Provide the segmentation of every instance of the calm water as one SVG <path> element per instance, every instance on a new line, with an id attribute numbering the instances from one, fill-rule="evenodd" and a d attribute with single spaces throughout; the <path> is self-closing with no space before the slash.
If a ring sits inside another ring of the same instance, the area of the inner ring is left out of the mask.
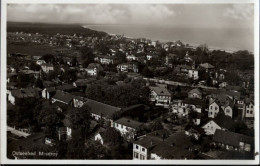
<path id="1" fill-rule="evenodd" d="M 190 28 L 183 28 L 156 26 L 128 25 L 86 25 L 86 27 L 92 29 L 106 32 L 112 34 L 116 34 L 123 35 L 131 37 L 138 38 L 144 37 L 153 40 L 168 41 L 181 40 L 182 42 L 190 44 L 195 46 L 206 43 L 209 47 L 213 48 L 229 50 L 245 50 L 253 51 L 254 43 L 253 30 L 245 29 L 222 29 Z"/>

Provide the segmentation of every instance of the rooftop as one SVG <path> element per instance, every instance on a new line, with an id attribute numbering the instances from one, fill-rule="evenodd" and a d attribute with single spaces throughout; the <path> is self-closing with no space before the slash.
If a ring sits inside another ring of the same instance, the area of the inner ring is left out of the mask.
<path id="1" fill-rule="evenodd" d="M 142 125 L 142 123 L 128 118 L 123 117 L 115 121 L 115 123 L 122 124 L 122 125 L 136 129 L 140 126 Z"/>

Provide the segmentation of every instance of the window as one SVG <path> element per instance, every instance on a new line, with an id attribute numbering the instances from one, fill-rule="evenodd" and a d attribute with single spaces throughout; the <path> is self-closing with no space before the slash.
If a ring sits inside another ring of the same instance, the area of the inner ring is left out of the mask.
<path id="1" fill-rule="evenodd" d="M 145 156 L 140 154 L 140 158 L 141 160 L 145 160 Z"/>
<path id="2" fill-rule="evenodd" d="M 140 146 L 136 145 L 136 149 L 139 149 L 139 147 Z"/>
<path id="3" fill-rule="evenodd" d="M 253 105 L 250 107 L 253 108 Z"/>
<path id="4" fill-rule="evenodd" d="M 217 110 L 217 107 L 215 107 L 215 110 Z"/>
<path id="5" fill-rule="evenodd" d="M 247 113 L 249 113 L 249 110 L 247 110 Z"/>
<path id="6" fill-rule="evenodd" d="M 123 128 L 123 125 L 121 125 L 121 128 Z"/>
<path id="7" fill-rule="evenodd" d="M 138 160 L 138 153 L 134 152 L 134 158 L 137 158 Z"/>
<path id="8" fill-rule="evenodd" d="M 145 148 L 142 148 L 142 152 L 145 152 Z"/>
<path id="9" fill-rule="evenodd" d="M 213 106 L 209 107 L 212 109 L 213 109 Z"/>
<path id="10" fill-rule="evenodd" d="M 250 114 L 253 114 L 253 111 L 250 111 Z"/>
<path id="11" fill-rule="evenodd" d="M 228 109 L 227 108 L 226 113 L 230 113 L 230 110 Z"/>

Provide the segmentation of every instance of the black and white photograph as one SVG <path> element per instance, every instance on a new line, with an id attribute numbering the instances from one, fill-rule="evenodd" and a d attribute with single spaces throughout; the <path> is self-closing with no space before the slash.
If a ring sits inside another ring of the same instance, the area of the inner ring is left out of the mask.
<path id="1" fill-rule="evenodd" d="M 128 1 L 102 1 L 98 2 L 88 1 L 25 1 L 26 2 L 5 0 L 2 6 L 1 27 L 1 160 L 6 163 L 27 163 L 39 161 L 50 163 L 77 163 L 78 160 L 84 163 L 92 162 L 119 163 L 123 160 L 127 163 L 170 163 L 183 162 L 215 164 L 218 160 L 223 163 L 227 161 L 238 163 L 259 163 L 259 42 L 259 3 L 255 0 L 225 1 L 189 1 L 175 3 L 170 1 L 136 3 Z"/>

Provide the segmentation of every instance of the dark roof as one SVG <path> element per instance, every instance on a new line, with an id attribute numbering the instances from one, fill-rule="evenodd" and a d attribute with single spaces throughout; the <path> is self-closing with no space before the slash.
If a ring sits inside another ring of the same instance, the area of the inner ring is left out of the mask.
<path id="1" fill-rule="evenodd" d="M 68 84 L 62 84 L 64 85 L 57 86 L 56 89 L 64 91 L 65 91 L 73 90 L 78 89 L 72 85 Z"/>
<path id="2" fill-rule="evenodd" d="M 21 88 L 23 89 L 19 89 L 11 90 L 11 94 L 15 97 L 20 98 L 27 98 L 32 97 L 39 98 L 39 94 L 38 92 L 39 90 L 35 88 Z"/>
<path id="3" fill-rule="evenodd" d="M 49 92 L 55 92 L 56 90 L 56 88 L 54 87 L 48 87 L 45 89 Z"/>
<path id="4" fill-rule="evenodd" d="M 150 136 L 148 135 L 136 141 L 134 141 L 134 143 L 142 146 L 148 149 L 149 149 L 161 143 L 162 141 L 162 139 L 158 137 L 154 136 Z"/>
<path id="5" fill-rule="evenodd" d="M 241 134 L 233 132 L 227 131 L 225 131 L 217 129 L 213 137 L 213 141 L 216 142 L 222 143 L 227 145 L 236 146 L 234 147 L 239 147 L 239 142 L 244 142 L 252 145 L 253 143 L 254 145 L 254 139 L 251 137 Z"/>
<path id="6" fill-rule="evenodd" d="M 59 90 L 57 90 L 55 96 L 54 94 L 53 99 L 56 99 L 62 101 L 66 103 L 69 103 L 71 100 L 72 102 L 72 100 L 74 96 L 69 93 Z"/>
<path id="7" fill-rule="evenodd" d="M 221 127 L 226 129 L 230 129 L 234 124 L 234 122 L 231 117 L 227 116 L 222 113 L 219 113 L 216 118 L 213 119 L 213 121 L 219 125 Z"/>
<path id="8" fill-rule="evenodd" d="M 116 107 L 106 104 L 96 101 L 89 99 L 88 99 L 85 104 L 84 104 L 82 108 L 84 109 L 86 106 L 90 108 L 90 112 L 95 114 L 105 116 L 111 118 L 112 118 L 113 114 L 118 112 L 122 109 L 117 107 Z"/>
<path id="9" fill-rule="evenodd" d="M 62 109 L 64 111 L 67 107 L 67 105 L 63 103 L 59 102 L 56 102 L 51 105 L 56 108 L 58 107 Z"/>
<path id="10" fill-rule="evenodd" d="M 140 126 L 142 125 L 142 123 L 137 121 L 135 121 L 131 119 L 122 117 L 122 118 L 119 119 L 115 121 L 115 123 L 122 124 L 122 125 L 136 129 Z"/>
<path id="11" fill-rule="evenodd" d="M 203 63 L 205 64 L 200 64 L 201 67 L 208 69 L 214 69 L 214 66 L 208 63 Z"/>
<path id="12" fill-rule="evenodd" d="M 156 87 L 150 86 L 150 89 L 154 91 L 156 91 L 154 92 L 158 95 L 171 96 L 170 92 L 165 88 L 161 87 Z"/>
<path id="13" fill-rule="evenodd" d="M 43 81 L 44 88 L 45 87 L 50 87 L 55 85 L 55 83 L 51 81 Z"/>
<path id="14" fill-rule="evenodd" d="M 156 154 L 164 159 L 182 159 L 187 158 L 187 156 L 192 154 L 189 150 L 189 148 L 192 144 L 189 137 L 184 134 L 186 133 L 182 132 L 178 132 L 173 134 L 168 138 L 163 141 L 161 141 L 158 145 L 151 149 L 151 153 L 155 153 Z"/>
<path id="15" fill-rule="evenodd" d="M 185 98 L 183 101 L 183 103 L 188 104 L 199 106 L 204 106 L 205 103 L 204 100 L 195 98 Z"/>
<path id="16" fill-rule="evenodd" d="M 150 107 L 146 105 L 142 104 L 135 104 L 137 105 L 132 105 L 128 107 L 122 109 L 125 111 L 134 110 L 138 109 L 142 109 L 146 110 L 150 109 Z"/>
<path id="17" fill-rule="evenodd" d="M 79 79 L 74 82 L 76 85 L 77 86 L 86 86 L 90 81 L 86 79 Z"/>
<path id="18" fill-rule="evenodd" d="M 197 89 L 193 89 L 188 92 L 189 93 L 193 93 L 202 94 L 202 91 L 200 89 L 196 88 Z"/>

